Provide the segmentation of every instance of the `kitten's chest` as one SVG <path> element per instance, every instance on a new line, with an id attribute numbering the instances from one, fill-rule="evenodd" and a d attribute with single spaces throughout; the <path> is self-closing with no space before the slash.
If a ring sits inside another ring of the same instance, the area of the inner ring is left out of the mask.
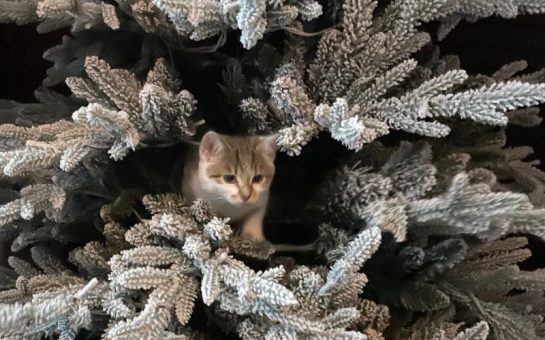
<path id="1" fill-rule="evenodd" d="M 258 208 L 256 205 L 238 206 L 233 206 L 227 202 L 210 200 L 212 201 L 208 201 L 210 206 L 214 213 L 222 217 L 226 217 L 230 218 L 232 222 L 238 222 L 242 220 L 247 217 L 247 216 Z"/>
<path id="2" fill-rule="evenodd" d="M 227 217 L 231 219 L 231 222 L 238 222 L 244 219 L 251 213 L 259 209 L 265 202 L 262 202 L 263 198 L 255 204 L 251 204 L 238 206 L 235 206 L 223 199 L 218 199 L 218 194 L 214 192 L 208 192 L 207 190 L 203 189 L 198 180 L 197 176 L 189 176 L 183 181 L 182 191 L 185 198 L 189 200 L 193 200 L 200 199 L 208 203 L 213 213 L 221 217 Z"/>

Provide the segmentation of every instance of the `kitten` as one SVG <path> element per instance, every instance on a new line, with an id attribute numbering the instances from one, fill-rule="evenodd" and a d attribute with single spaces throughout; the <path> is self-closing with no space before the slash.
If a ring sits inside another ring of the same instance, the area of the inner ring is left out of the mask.
<path id="1" fill-rule="evenodd" d="M 274 161 L 276 154 L 276 136 L 252 136 L 244 137 L 223 135 L 210 131 L 204 135 L 199 146 L 188 153 L 185 164 L 182 185 L 182 192 L 185 198 L 190 200 L 201 199 L 207 202 L 217 215 L 231 218 L 231 223 L 240 224 L 242 234 L 258 240 L 264 240 L 263 223 L 269 196 L 269 190 L 275 171 Z"/>

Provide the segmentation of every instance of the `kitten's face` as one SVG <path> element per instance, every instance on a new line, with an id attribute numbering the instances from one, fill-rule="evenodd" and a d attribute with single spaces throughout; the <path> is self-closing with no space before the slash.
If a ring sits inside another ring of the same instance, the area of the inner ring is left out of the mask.
<path id="1" fill-rule="evenodd" d="M 274 175 L 274 160 L 276 153 L 276 136 L 258 136 L 240 137 L 221 135 L 214 132 L 207 132 L 201 142 L 199 152 L 199 165 L 200 177 L 209 193 L 214 194 L 214 199 L 226 201 L 233 205 L 239 206 L 257 203 L 262 195 L 268 191 Z"/>

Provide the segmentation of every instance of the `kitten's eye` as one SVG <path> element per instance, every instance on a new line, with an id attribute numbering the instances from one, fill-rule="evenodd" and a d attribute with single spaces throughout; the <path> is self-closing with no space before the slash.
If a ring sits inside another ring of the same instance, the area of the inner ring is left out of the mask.
<path id="1" fill-rule="evenodd" d="M 236 182 L 236 177 L 233 175 L 224 175 L 223 178 L 223 180 L 227 183 L 231 184 Z"/>
<path id="2" fill-rule="evenodd" d="M 252 180 L 253 183 L 258 183 L 262 181 L 263 180 L 263 176 L 261 175 L 255 175 Z"/>

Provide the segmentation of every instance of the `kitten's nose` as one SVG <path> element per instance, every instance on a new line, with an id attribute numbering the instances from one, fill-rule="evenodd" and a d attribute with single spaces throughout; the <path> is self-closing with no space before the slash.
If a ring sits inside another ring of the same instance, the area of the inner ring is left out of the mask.
<path id="1" fill-rule="evenodd" d="M 243 202 L 247 202 L 250 198 L 252 195 L 251 189 L 249 188 L 241 188 L 239 195 L 241 199 Z"/>

